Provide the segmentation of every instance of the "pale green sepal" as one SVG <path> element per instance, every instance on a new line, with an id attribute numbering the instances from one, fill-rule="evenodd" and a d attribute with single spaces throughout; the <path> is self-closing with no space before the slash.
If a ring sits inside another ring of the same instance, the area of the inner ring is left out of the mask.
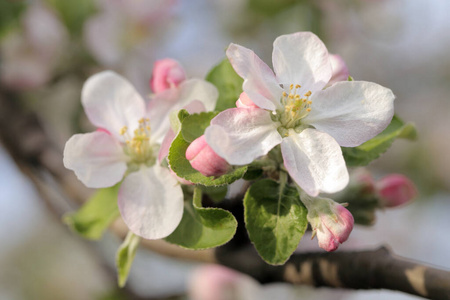
<path id="1" fill-rule="evenodd" d="M 124 287 L 126 283 L 132 264 L 136 254 L 137 249 L 139 245 L 141 238 L 129 231 L 124 241 L 120 246 L 116 254 L 116 263 L 118 279 L 118 283 L 119 287 Z"/>
<path id="2" fill-rule="evenodd" d="M 85 238 L 95 240 L 100 239 L 103 233 L 116 218 L 120 215 L 117 203 L 118 192 L 120 185 L 120 183 L 112 187 L 97 190 L 93 196 L 76 212 L 67 214 L 63 216 L 63 222 L 67 224 L 72 230 Z"/>

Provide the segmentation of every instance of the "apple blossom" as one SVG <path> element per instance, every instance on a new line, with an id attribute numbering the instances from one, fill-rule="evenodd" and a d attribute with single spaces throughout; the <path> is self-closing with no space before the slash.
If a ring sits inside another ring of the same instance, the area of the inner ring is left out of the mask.
<path id="1" fill-rule="evenodd" d="M 317 236 L 320 247 L 327 251 L 333 251 L 337 249 L 339 245 L 347 240 L 353 228 L 354 223 L 354 219 L 351 213 L 341 205 L 331 199 L 318 197 L 314 198 L 301 192 L 301 199 L 307 208 L 308 210 L 307 218 L 313 230 L 313 237 Z"/>
<path id="2" fill-rule="evenodd" d="M 399 174 L 391 174 L 382 178 L 375 183 L 375 187 L 376 193 L 380 199 L 380 205 L 383 207 L 394 207 L 402 205 L 410 202 L 413 198 L 417 196 L 417 190 L 414 184 L 410 179 L 403 175 Z"/>
<path id="3" fill-rule="evenodd" d="M 152 91 L 155 93 L 161 92 L 172 87 L 176 87 L 187 78 L 184 70 L 182 66 L 176 61 L 168 58 L 160 60 L 156 61 L 153 68 L 152 77 L 150 83 Z"/>
<path id="4" fill-rule="evenodd" d="M 189 161 L 192 167 L 201 173 L 206 176 L 219 176 L 225 174 L 230 170 L 231 166 L 222 158 L 215 153 L 210 146 L 206 143 L 204 134 L 202 136 L 193 141 L 189 146 L 186 151 L 186 157 Z"/>
<path id="5" fill-rule="evenodd" d="M 301 32 L 282 36 L 275 40 L 272 58 L 275 74 L 253 51 L 235 44 L 229 46 L 226 53 L 235 71 L 244 79 L 243 88 L 245 93 L 257 107 L 253 108 L 234 108 L 223 111 L 211 121 L 211 125 L 205 132 L 206 140 L 216 153 L 235 166 L 248 164 L 258 157 L 266 154 L 274 147 L 280 144 L 285 167 L 296 183 L 310 195 L 315 196 L 322 192 L 333 193 L 342 189 L 347 185 L 349 177 L 340 146 L 355 147 L 377 135 L 388 125 L 393 115 L 393 101 L 395 97 L 390 90 L 375 83 L 359 81 L 338 82 L 327 88 L 323 89 L 329 82 L 332 75 L 332 69 L 327 49 L 317 36 L 308 32 Z"/>
<path id="6" fill-rule="evenodd" d="M 161 106 L 151 106 L 147 109 L 144 101 L 140 95 L 128 81 L 112 71 L 105 71 L 90 77 L 82 88 L 82 103 L 89 120 L 101 130 L 84 134 L 76 134 L 67 141 L 64 151 L 64 164 L 66 168 L 73 170 L 79 179 L 88 187 L 101 188 L 113 186 L 123 180 L 119 189 L 118 202 L 120 212 L 126 224 L 133 233 L 148 239 L 158 239 L 168 236 L 179 224 L 183 211 L 183 193 L 177 179 L 171 175 L 168 169 L 161 167 L 157 158 L 159 149 L 165 135 L 169 129 L 169 123 L 164 120 L 171 111 L 193 99 L 201 100 L 210 94 L 194 83 L 195 90 L 187 93 L 191 98 L 183 98 L 183 104 L 179 104 L 175 98 Z M 215 105 L 215 100 L 206 97 L 205 106 Z"/>
<path id="7" fill-rule="evenodd" d="M 64 51 L 64 47 L 67 43 L 68 39 L 68 34 L 60 21 L 51 10 L 41 3 L 32 2 L 24 13 L 21 19 L 21 28 L 15 31 L 10 32 L 2 41 L 0 45 L 0 50 L 2 54 L 2 62 L 0 66 L 0 79 L 3 84 L 14 89 L 30 89 L 39 87 L 48 82 L 58 63 Z"/>

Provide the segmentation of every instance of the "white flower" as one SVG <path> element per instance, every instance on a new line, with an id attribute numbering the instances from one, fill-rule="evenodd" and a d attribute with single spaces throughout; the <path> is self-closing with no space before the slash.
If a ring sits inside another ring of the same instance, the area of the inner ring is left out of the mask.
<path id="1" fill-rule="evenodd" d="M 64 149 L 64 164 L 66 168 L 73 170 L 79 179 L 88 187 L 101 188 L 112 186 L 123 180 L 119 191 L 118 204 L 122 217 L 131 231 L 140 236 L 149 239 L 159 239 L 167 236 L 175 230 L 181 219 L 183 212 L 183 193 L 177 180 L 170 174 L 169 170 L 160 166 L 157 159 L 160 144 L 169 128 L 169 123 L 165 120 L 168 114 L 182 104 L 173 99 L 165 104 L 159 101 L 160 106 L 151 104 L 149 110 L 140 95 L 129 82 L 114 72 L 106 71 L 90 77 L 83 87 L 82 101 L 87 117 L 99 130 L 85 134 L 77 134 L 70 138 Z M 214 105 L 217 96 L 204 91 L 203 86 L 209 91 L 210 85 L 200 80 L 194 87 L 199 94 L 189 93 L 194 99 L 201 100 L 208 106 Z M 186 99 L 180 102 L 186 104 Z"/>
<path id="2" fill-rule="evenodd" d="M 256 158 L 266 154 L 274 147 L 280 143 L 285 167 L 298 185 L 310 195 L 315 196 L 322 192 L 332 193 L 343 189 L 348 183 L 348 174 L 340 146 L 354 147 L 374 137 L 388 125 L 393 115 L 393 101 L 395 97 L 390 90 L 374 83 L 359 81 L 338 82 L 323 90 L 332 76 L 332 69 L 327 49 L 317 36 L 307 31 L 278 37 L 275 41 L 272 58 L 275 73 L 251 50 L 232 43 L 227 50 L 227 55 L 236 72 L 244 79 L 243 90 L 258 108 L 235 108 L 226 110 L 214 118 L 205 133 L 207 142 L 218 155 L 226 159 L 230 164 L 241 165 L 250 163 Z"/>

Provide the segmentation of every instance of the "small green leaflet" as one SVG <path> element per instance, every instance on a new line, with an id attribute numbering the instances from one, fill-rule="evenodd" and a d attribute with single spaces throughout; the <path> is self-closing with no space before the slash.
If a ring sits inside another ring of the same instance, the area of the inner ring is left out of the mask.
<path id="1" fill-rule="evenodd" d="M 95 240 L 101 238 L 103 233 L 116 218 L 120 215 L 117 204 L 118 191 L 120 186 L 120 183 L 112 187 L 97 190 L 93 196 L 76 212 L 67 214 L 63 218 L 63 222 L 67 224 L 71 229 L 85 238 Z"/>
<path id="2" fill-rule="evenodd" d="M 211 119 L 215 116 L 214 112 L 195 114 L 186 116 L 180 112 L 178 116 L 182 122 L 181 130 L 173 141 L 170 147 L 168 158 L 171 168 L 178 176 L 194 183 L 209 186 L 217 186 L 229 184 L 243 177 L 247 169 L 246 166 L 236 168 L 230 173 L 214 178 L 213 176 L 207 177 L 203 175 L 192 167 L 185 156 L 186 151 L 190 143 L 183 138 L 185 135 L 188 140 L 192 140 L 202 135 L 204 130 L 209 124 Z M 197 129 L 201 127 L 201 131 Z"/>
<path id="3" fill-rule="evenodd" d="M 297 247 L 307 228 L 307 210 L 301 202 L 297 190 L 293 187 L 288 186 L 285 180 L 279 183 L 269 179 L 264 179 L 255 183 L 248 189 L 244 199 L 244 209 L 246 226 L 249 236 L 260 256 L 268 263 L 274 265 L 280 265 L 285 263 Z"/>
<path id="4" fill-rule="evenodd" d="M 215 111 L 222 111 L 229 108 L 235 107 L 235 104 L 239 97 L 242 91 L 243 80 L 234 70 L 227 58 L 225 58 L 208 73 L 205 79 L 215 85 L 219 92 L 219 97 L 216 106 Z"/>
<path id="5" fill-rule="evenodd" d="M 211 120 L 219 113 L 216 112 L 201 112 L 203 113 L 193 114 L 188 116 L 183 119 L 182 124 L 182 128 L 181 133 L 185 141 L 190 143 L 192 142 L 203 134 L 205 130 L 209 125 Z"/>
<path id="6" fill-rule="evenodd" d="M 124 287 L 126 283 L 132 264 L 136 254 L 136 252 L 140 242 L 140 237 L 136 235 L 129 231 L 124 241 L 119 248 L 116 254 L 116 263 L 118 278 L 118 283 L 119 287 Z"/>
<path id="7" fill-rule="evenodd" d="M 169 236 L 165 240 L 171 243 L 176 244 L 184 248 L 197 250 L 211 248 L 219 246 L 229 241 L 235 234 L 237 226 L 237 222 L 233 215 L 229 212 L 219 208 L 203 208 L 201 203 L 202 199 L 202 193 L 200 188 L 196 187 L 194 191 L 193 201 L 185 201 L 184 213 L 181 222 L 174 232 Z"/>
<path id="8" fill-rule="evenodd" d="M 391 122 L 385 130 L 372 139 L 354 148 L 346 147 L 341 147 L 345 161 L 349 167 L 360 166 L 366 165 L 384 153 L 391 145 L 396 138 L 403 138 L 413 140 L 415 139 L 417 135 L 415 127 L 412 123 L 405 124 L 401 119 L 396 116 L 394 116 Z"/>

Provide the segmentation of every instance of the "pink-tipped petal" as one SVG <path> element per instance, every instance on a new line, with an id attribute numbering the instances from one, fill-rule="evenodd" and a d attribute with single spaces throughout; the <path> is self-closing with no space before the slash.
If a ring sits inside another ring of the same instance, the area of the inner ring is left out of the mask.
<path id="1" fill-rule="evenodd" d="M 275 110 L 280 107 L 280 98 L 283 91 L 278 82 L 272 70 L 252 51 L 244 47 L 231 43 L 226 52 L 227 56 L 236 72 L 244 79 L 243 89 L 254 103 L 261 108 L 271 110 Z"/>
<path id="2" fill-rule="evenodd" d="M 341 56 L 334 54 L 330 54 L 329 56 L 332 68 L 332 76 L 327 85 L 331 85 L 337 82 L 342 81 L 347 81 L 350 74 L 349 75 L 349 70 L 345 62 Z"/>
<path id="3" fill-rule="evenodd" d="M 126 79 L 114 72 L 110 71 L 104 71 L 90 77 L 83 86 L 82 95 L 82 103 L 89 119 L 95 126 L 106 129 L 119 140 L 121 140 L 120 131 L 125 125 L 132 133 L 138 126 L 138 120 L 145 116 L 145 104 L 143 99 L 135 89 Z"/>
<path id="4" fill-rule="evenodd" d="M 267 154 L 272 148 L 281 143 L 282 139 L 277 130 L 278 123 L 271 121 L 270 112 L 257 108 L 234 108 L 223 111 L 219 114 L 211 121 L 211 125 L 206 129 L 205 133 L 206 141 L 217 154 L 229 163 L 233 165 L 243 165 L 248 164 L 258 157 Z"/>
<path id="5" fill-rule="evenodd" d="M 320 39 L 314 34 L 310 32 L 299 32 L 294 34 L 284 35 L 277 38 L 274 42 L 272 58 L 275 73 L 279 83 L 289 86 L 291 84 L 298 84 L 302 86 L 298 93 L 303 94 L 309 90 L 313 92 L 320 90 L 327 84 L 332 74 L 331 66 L 328 55 L 328 50 Z"/>
<path id="6" fill-rule="evenodd" d="M 124 221 L 132 232 L 146 239 L 160 239 L 168 236 L 175 230 L 181 220 L 183 212 L 183 193 L 177 180 L 170 174 L 169 170 L 163 168 L 155 164 L 152 168 L 142 167 L 139 171 L 132 173 L 125 178 L 119 190 L 118 203 L 120 212 Z"/>
<path id="7" fill-rule="evenodd" d="M 251 101 L 251 100 L 245 92 L 242 92 L 240 95 L 239 99 L 236 102 L 236 107 L 241 108 L 258 108 L 258 106 Z"/>
<path id="8" fill-rule="evenodd" d="M 291 129 L 288 137 L 284 138 L 281 144 L 281 149 L 285 166 L 291 176 L 300 187 L 308 194 L 312 196 L 317 196 L 320 192 L 333 193 L 341 190 L 348 184 L 349 178 L 345 162 L 343 158 L 341 149 L 335 140 L 327 134 L 313 129 L 305 129 L 299 135 Z"/>
<path id="9" fill-rule="evenodd" d="M 83 182 L 87 187 L 96 188 L 102 188 L 111 186 L 121 181 L 127 168 L 126 163 L 126 157 L 121 146 L 113 136 L 103 131 L 97 131 L 92 133 L 82 134 L 77 134 L 71 137 L 67 142 L 64 149 L 64 166 L 74 171 L 79 180 Z"/>
<path id="10" fill-rule="evenodd" d="M 390 89 L 386 88 L 374 83 L 359 81 L 347 81 L 345 82 L 339 82 L 324 90 L 314 93 L 310 98 L 312 102 L 311 111 L 308 116 L 303 119 L 303 123 L 311 125 L 317 129 L 327 133 L 335 138 L 339 145 L 347 147 L 355 147 L 374 137 L 386 128 L 393 116 L 394 112 L 393 102 L 395 97 Z"/>

